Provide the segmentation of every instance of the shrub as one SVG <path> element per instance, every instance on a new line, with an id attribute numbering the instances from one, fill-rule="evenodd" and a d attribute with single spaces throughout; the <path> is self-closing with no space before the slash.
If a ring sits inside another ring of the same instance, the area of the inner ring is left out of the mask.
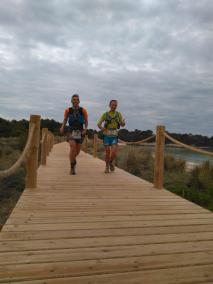
<path id="1" fill-rule="evenodd" d="M 152 180 L 153 176 L 153 158 L 150 150 L 144 149 L 140 147 L 130 146 L 124 146 L 119 149 L 119 151 L 117 161 L 117 166 L 137 176 L 142 177 L 149 180 L 149 181 Z"/>
<path id="2" fill-rule="evenodd" d="M 14 207 L 23 190 L 25 186 L 25 171 L 23 167 L 18 170 L 17 173 L 7 178 L 0 180 L 0 228 L 2 224 L 3 225 L 10 213 Z M 0 165 L 0 170 L 7 169 L 14 164 L 20 155 L 20 150 L 18 150 L 18 139 L 14 139 L 7 138 L 4 142 L 1 138 L 0 150 L 1 154 Z"/>
<path id="3" fill-rule="evenodd" d="M 191 186 L 189 187 L 195 188 L 198 190 L 196 191 L 204 192 L 213 197 L 213 166 L 209 163 L 211 162 L 207 161 L 200 166 L 195 167 L 192 171 L 191 173 L 191 177 L 189 185 Z"/>
<path id="4" fill-rule="evenodd" d="M 171 155 L 166 155 L 164 161 L 165 172 L 166 171 L 183 171 L 181 172 L 185 171 L 186 167 L 186 162 L 184 160 L 180 159 L 176 159 Z"/>

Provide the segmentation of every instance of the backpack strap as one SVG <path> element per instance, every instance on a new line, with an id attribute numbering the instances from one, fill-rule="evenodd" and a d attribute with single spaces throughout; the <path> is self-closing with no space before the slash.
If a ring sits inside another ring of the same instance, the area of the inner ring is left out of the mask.
<path id="1" fill-rule="evenodd" d="M 84 108 L 80 107 L 77 109 L 78 113 L 81 113 L 79 114 L 83 115 L 83 109 Z M 74 113 L 74 111 L 73 107 L 70 107 L 69 109 L 69 113 L 72 114 Z"/>
<path id="2" fill-rule="evenodd" d="M 106 129 L 107 127 L 110 123 L 111 123 L 112 119 L 113 121 L 114 119 L 117 124 L 118 128 L 120 128 L 119 114 L 116 110 L 115 115 L 113 118 L 109 113 L 109 112 L 104 113 L 106 114 L 105 127 Z"/>
<path id="3" fill-rule="evenodd" d="M 83 112 L 83 108 L 81 107 L 79 107 L 79 113 L 84 116 Z"/>

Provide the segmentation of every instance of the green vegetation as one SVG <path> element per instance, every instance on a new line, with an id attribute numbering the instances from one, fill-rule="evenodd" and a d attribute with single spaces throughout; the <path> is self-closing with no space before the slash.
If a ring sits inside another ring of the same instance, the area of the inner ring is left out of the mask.
<path id="1" fill-rule="evenodd" d="M 185 198 L 201 206 L 213 211 L 213 166 L 209 162 L 205 162 L 200 166 L 198 166 L 191 171 L 192 172 L 180 171 L 176 172 L 168 171 L 165 174 L 165 188 L 179 195 L 181 195 Z"/>
<path id="2" fill-rule="evenodd" d="M 154 160 L 152 156 L 151 151 L 135 146 L 123 146 L 125 147 L 120 147 L 117 160 L 116 163 L 118 167 L 123 169 L 129 172 L 134 175 L 141 177 L 151 182 L 152 182 L 153 178 L 153 170 Z"/>
<path id="3" fill-rule="evenodd" d="M 24 120 L 17 121 L 15 120 L 9 121 L 2 118 L 0 118 L 0 137 L 20 137 L 24 136 L 28 133 L 29 123 L 28 121 L 23 119 Z M 57 122 L 52 119 L 53 120 L 47 119 L 41 119 L 41 128 L 48 128 L 48 130 L 57 135 L 59 134 L 59 129 L 61 125 L 61 123 Z"/>
<path id="4" fill-rule="evenodd" d="M 14 120 L 10 121 L 0 118 L 0 137 L 18 137 L 23 135 L 27 132 L 29 123 L 27 120 L 23 119 L 19 121 Z M 213 147 L 213 136 L 209 137 L 200 135 L 184 134 L 170 133 L 173 137 L 182 142 L 191 145 L 202 147 Z M 119 138 L 125 141 L 133 141 L 131 142 L 142 140 L 149 137 L 153 135 L 153 131 L 149 130 L 142 131 L 137 129 L 130 131 L 126 129 L 120 129 L 119 134 Z M 52 119 L 41 119 L 41 128 L 48 128 L 55 135 L 59 135 L 59 129 L 62 124 Z M 88 134 L 89 138 L 93 137 L 94 133 L 98 132 L 92 129 L 88 129 Z M 101 139 L 101 133 L 99 130 L 98 134 Z M 166 143 L 170 143 L 168 140 Z M 149 141 L 153 142 L 154 140 Z"/>

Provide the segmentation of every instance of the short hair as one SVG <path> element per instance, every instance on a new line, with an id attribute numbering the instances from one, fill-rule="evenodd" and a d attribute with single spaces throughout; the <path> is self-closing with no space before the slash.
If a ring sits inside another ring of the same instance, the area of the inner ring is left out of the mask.
<path id="1" fill-rule="evenodd" d="M 112 102 L 118 103 L 117 102 L 117 100 L 114 99 L 110 100 L 109 106 L 110 104 L 111 106 Z"/>
<path id="2" fill-rule="evenodd" d="M 77 97 L 78 99 L 78 101 L 79 99 L 80 101 L 79 96 L 78 94 L 73 94 L 71 100 L 71 102 L 73 98 Z"/>

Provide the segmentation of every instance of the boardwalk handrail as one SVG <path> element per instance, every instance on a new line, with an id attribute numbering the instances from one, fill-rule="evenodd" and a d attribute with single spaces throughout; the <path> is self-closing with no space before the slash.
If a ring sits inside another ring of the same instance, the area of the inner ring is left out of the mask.
<path id="1" fill-rule="evenodd" d="M 41 145 L 45 143 L 45 141 L 47 134 L 45 131 L 42 135 L 42 138 L 40 144 L 41 142 Z M 43 127 L 43 129 L 44 129 L 44 128 Z"/>
<path id="2" fill-rule="evenodd" d="M 175 144 L 183 147 L 194 152 L 206 155 L 213 156 L 213 152 L 210 152 L 184 143 L 179 141 L 171 136 L 167 133 L 166 134 L 165 127 L 163 126 L 157 126 L 156 131 L 156 137 L 159 137 L 156 140 L 155 163 L 154 172 L 154 186 L 159 189 L 163 188 L 163 184 L 164 166 L 164 154 L 165 138 L 166 138 Z"/>
<path id="3" fill-rule="evenodd" d="M 120 139 L 117 141 L 124 145 L 139 145 L 144 143 L 154 138 L 156 138 L 154 160 L 154 178 L 153 182 L 154 188 L 161 189 L 163 188 L 164 162 L 164 154 L 165 142 L 165 138 L 169 139 L 172 142 L 185 148 L 201 154 L 210 155 L 208 156 L 213 156 L 213 152 L 211 152 L 194 147 L 183 143 L 175 139 L 168 134 L 165 130 L 165 126 L 161 125 L 156 127 L 156 134 L 142 140 L 134 142 L 130 141 L 124 141 Z M 99 138 L 97 133 L 95 133 L 93 139 L 93 157 L 97 157 L 98 146 L 99 142 L 103 141 Z M 88 144 L 88 136 L 86 137 L 85 146 L 85 152 L 87 152 Z"/>
<path id="4" fill-rule="evenodd" d="M 124 144 L 129 145 L 135 144 L 135 145 L 144 143 L 156 137 L 154 136 L 156 135 L 152 135 L 152 136 L 145 138 L 145 139 L 133 142 L 134 141 L 126 141 L 119 139 L 118 141 Z"/>
<path id="5" fill-rule="evenodd" d="M 98 134 L 94 134 L 93 145 L 94 150 L 93 153 L 93 157 L 97 157 L 98 142 Z"/>
<path id="6" fill-rule="evenodd" d="M 48 150 L 47 147 L 47 138 L 48 130 L 47 128 L 43 128 L 42 131 L 41 147 L 41 163 L 42 165 L 46 165 L 47 155 Z"/>
<path id="7" fill-rule="evenodd" d="M 168 133 L 164 132 L 165 137 L 172 142 L 177 145 L 183 146 L 185 148 L 190 150 L 201 154 L 213 156 L 213 152 L 211 152 L 197 148 L 198 147 L 194 147 L 190 145 L 188 145 L 177 140 L 169 135 Z"/>
<path id="8" fill-rule="evenodd" d="M 0 178 L 5 178 L 15 173 L 26 159 L 29 154 L 30 149 L 32 142 L 33 136 L 35 129 L 35 123 L 33 123 L 31 129 L 30 129 L 28 138 L 24 149 L 19 158 L 9 169 L 3 170 L 0 171 Z"/>
<path id="9" fill-rule="evenodd" d="M 163 183 L 164 165 L 164 153 L 165 141 L 165 137 L 164 133 L 165 131 L 165 126 L 161 125 L 160 125 L 156 127 L 156 139 L 155 150 L 154 169 L 154 182 L 153 180 L 154 187 L 158 189 L 162 189 L 163 187 Z"/>
<path id="10" fill-rule="evenodd" d="M 30 115 L 29 127 L 28 138 L 25 147 L 17 161 L 8 169 L 0 171 L 0 179 L 6 178 L 10 176 L 16 172 L 20 167 L 26 160 L 26 187 L 31 188 L 35 188 L 37 185 L 37 176 L 38 160 L 39 146 L 41 143 L 41 164 L 44 165 L 46 164 L 46 158 L 53 146 L 54 142 L 54 138 L 53 134 L 49 132 L 47 128 L 42 129 L 42 138 L 40 142 L 40 115 Z"/>
<path id="11" fill-rule="evenodd" d="M 97 133 L 95 133 L 93 139 L 93 157 L 97 157 L 98 146 L 98 142 L 102 142 L 104 141 L 99 138 Z M 136 142 L 124 141 L 120 139 L 118 139 L 119 142 L 126 145 L 139 144 L 145 143 L 146 142 L 154 138 L 155 136 L 156 135 L 152 135 L 152 136 Z"/>

